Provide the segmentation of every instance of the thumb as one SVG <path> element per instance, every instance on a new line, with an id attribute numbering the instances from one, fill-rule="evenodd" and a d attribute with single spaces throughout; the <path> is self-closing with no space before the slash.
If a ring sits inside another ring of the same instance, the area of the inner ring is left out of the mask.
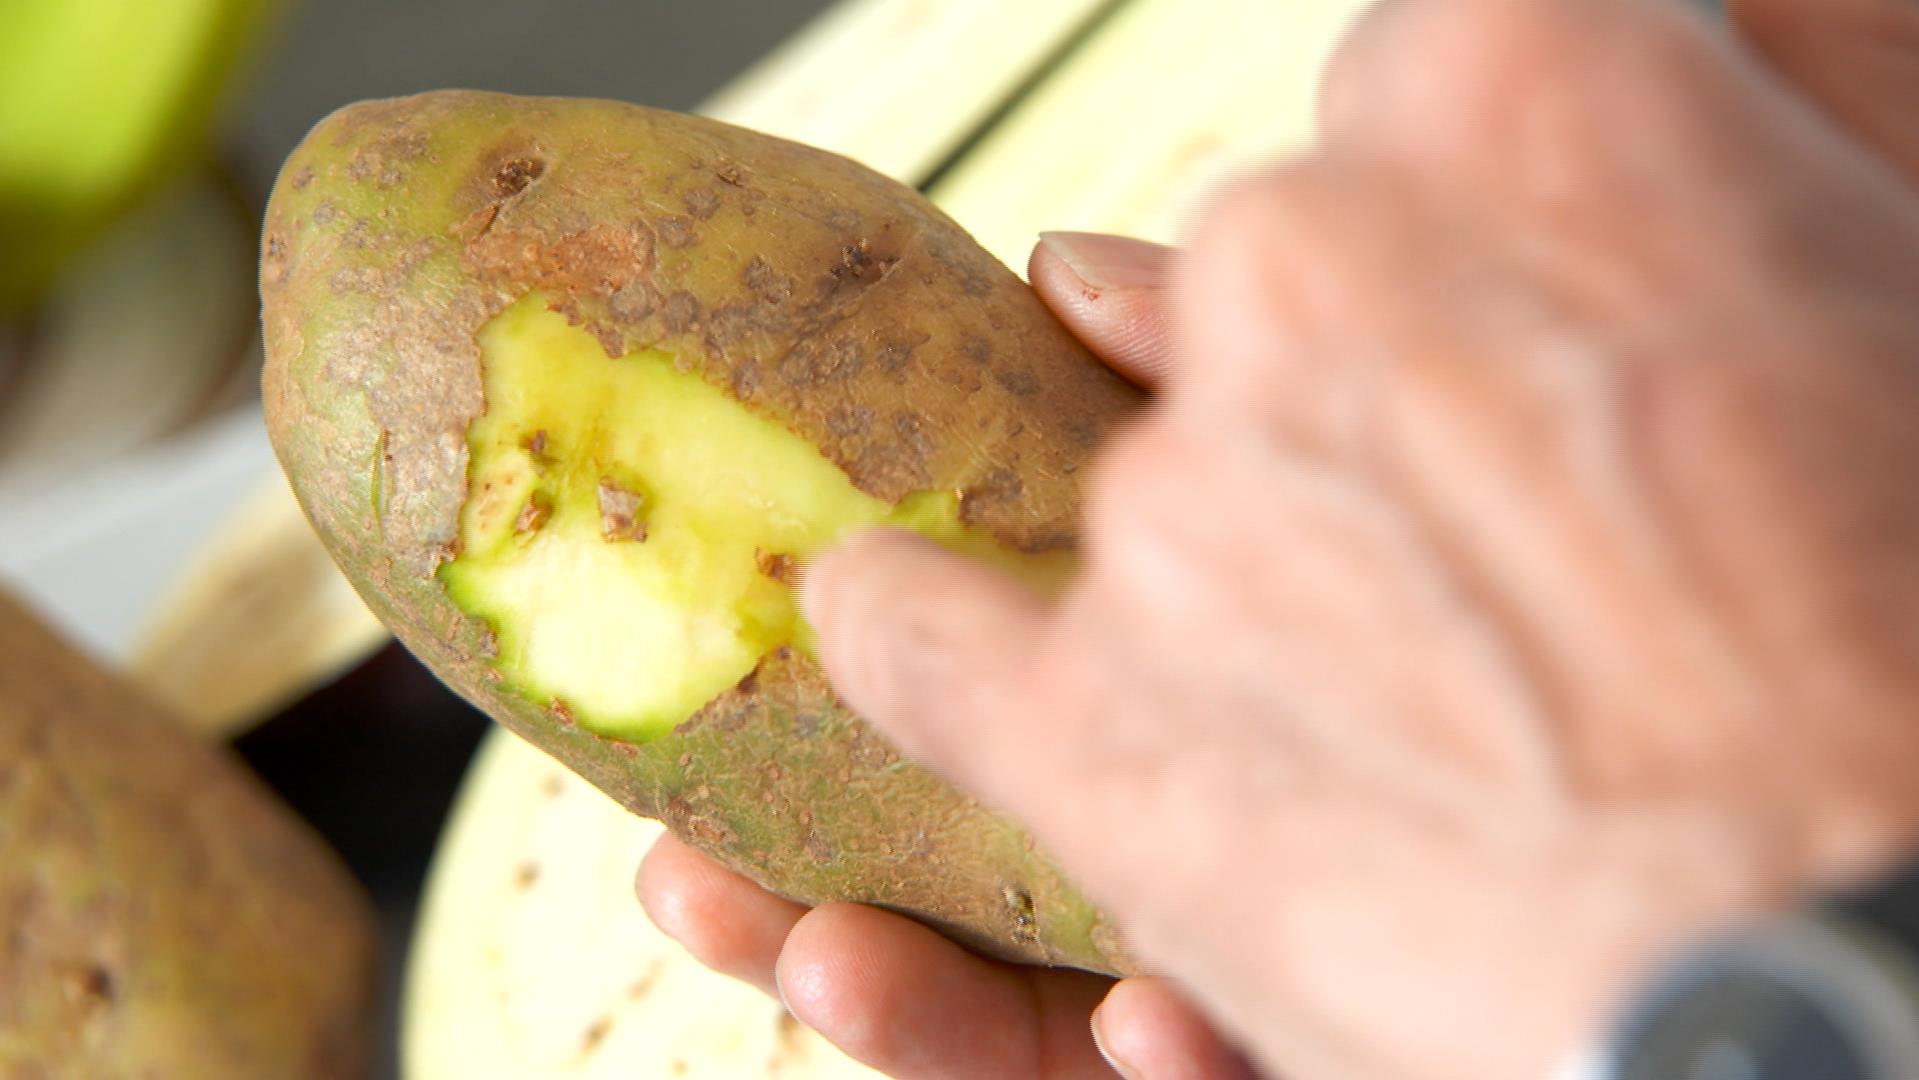
<path id="1" fill-rule="evenodd" d="M 1783 74 L 1861 140 L 1884 155 L 1910 179 L 1919 183 L 1919 126 L 1912 123 L 1912 105 L 1919 100 L 1919 4 L 1909 0 L 1732 0 L 1729 11 L 1742 36 Z"/>
<path id="2" fill-rule="evenodd" d="M 1018 783 L 1019 754 L 999 754 L 995 736 L 1023 727 L 1005 714 L 1024 704 L 1027 667 L 1040 634 L 1041 600 L 1000 573 L 909 533 L 868 529 L 812 563 L 805 572 L 800 603 L 817 634 L 820 659 L 840 697 L 906 753 L 929 764 L 969 790 L 993 800 L 1004 787 Z"/>

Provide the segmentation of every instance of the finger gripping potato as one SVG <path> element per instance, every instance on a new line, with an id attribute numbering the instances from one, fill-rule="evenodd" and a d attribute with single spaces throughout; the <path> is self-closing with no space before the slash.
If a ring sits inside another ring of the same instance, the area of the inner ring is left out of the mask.
<path id="1" fill-rule="evenodd" d="M 793 570 L 856 525 L 912 528 L 1046 589 L 1068 569 L 1076 534 L 1078 472 L 1099 436 L 1137 402 L 1137 393 L 1085 353 L 1015 277 L 916 193 L 846 159 L 710 121 L 609 102 L 445 92 L 352 106 L 322 121 L 287 162 L 268 208 L 262 265 L 268 422 L 277 453 L 317 530 L 372 608 L 453 688 L 621 801 L 774 890 L 803 901 L 858 900 L 909 912 L 994 955 L 1112 971 L 1125 962 L 1098 917 L 1019 828 L 897 756 L 831 693 L 791 593 Z"/>

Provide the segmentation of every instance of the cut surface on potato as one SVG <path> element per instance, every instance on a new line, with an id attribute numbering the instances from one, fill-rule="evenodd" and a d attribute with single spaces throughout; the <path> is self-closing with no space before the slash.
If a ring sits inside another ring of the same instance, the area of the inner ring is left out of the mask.
<path id="1" fill-rule="evenodd" d="M 1029 555 L 1000 552 L 988 536 L 961 526 L 957 495 L 938 491 L 916 492 L 891 505 L 860 491 L 812 445 L 675 364 L 669 353 L 645 349 L 614 357 L 535 293 L 495 317 L 479 333 L 488 410 L 467 429 L 469 497 L 462 510 L 459 555 L 438 571 L 456 605 L 487 622 L 496 638 L 495 668 L 516 691 L 603 734 L 643 742 L 663 734 L 745 677 L 776 647 L 809 644 L 790 592 L 795 567 L 855 526 L 908 526 L 1042 579 L 1065 566 L 1066 552 Z"/>

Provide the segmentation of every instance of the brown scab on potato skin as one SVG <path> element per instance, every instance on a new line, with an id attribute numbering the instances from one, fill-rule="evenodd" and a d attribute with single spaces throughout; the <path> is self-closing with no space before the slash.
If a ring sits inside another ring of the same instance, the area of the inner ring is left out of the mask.
<path id="1" fill-rule="evenodd" d="M 720 199 L 717 193 L 708 188 L 695 188 L 682 193 L 682 201 L 688 212 L 695 218 L 702 221 L 710 220 L 718 211 L 720 204 Z"/>
<path id="2" fill-rule="evenodd" d="M 734 832 L 714 817 L 698 812 L 687 798 L 675 795 L 665 803 L 663 820 L 676 834 L 690 839 L 697 844 L 720 846 L 730 843 Z M 701 797 L 711 794 L 702 792 Z"/>
<path id="3" fill-rule="evenodd" d="M 546 166 L 543 160 L 533 157 L 515 157 L 501 164 L 494 177 L 494 189 L 498 198 L 505 199 L 518 195 L 545 173 Z"/>
<path id="4" fill-rule="evenodd" d="M 116 983 L 111 971 L 102 964 L 90 964 L 77 971 L 70 972 L 64 986 L 69 1001 L 93 1009 L 105 1010 L 112 1007 L 116 999 Z"/>
<path id="5" fill-rule="evenodd" d="M 661 243 L 670 248 L 681 250 L 693 247 L 700 242 L 700 235 L 691 218 L 677 214 L 665 214 L 654 219 L 653 224 Z"/>
<path id="6" fill-rule="evenodd" d="M 1019 886 L 1009 884 L 1002 887 L 1002 897 L 1011 916 L 1010 932 L 1015 940 L 1030 944 L 1036 942 L 1038 937 L 1034 900 L 1030 892 Z"/>

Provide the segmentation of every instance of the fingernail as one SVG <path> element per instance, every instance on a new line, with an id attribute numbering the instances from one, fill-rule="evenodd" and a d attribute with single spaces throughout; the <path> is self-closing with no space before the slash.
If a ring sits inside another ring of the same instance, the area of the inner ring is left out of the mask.
<path id="1" fill-rule="evenodd" d="M 1106 1061 L 1123 1080 L 1144 1080 L 1143 1075 L 1134 1067 L 1117 1057 L 1111 1050 L 1102 1029 L 1102 1016 L 1104 1005 L 1096 1007 L 1091 1016 L 1091 1032 L 1097 1050 Z"/>
<path id="2" fill-rule="evenodd" d="M 1065 263 L 1088 287 L 1099 290 L 1113 290 L 1155 286 L 1165 282 L 1169 250 L 1156 244 L 1131 238 L 1095 233 L 1057 231 L 1040 233 L 1040 243 Z"/>

